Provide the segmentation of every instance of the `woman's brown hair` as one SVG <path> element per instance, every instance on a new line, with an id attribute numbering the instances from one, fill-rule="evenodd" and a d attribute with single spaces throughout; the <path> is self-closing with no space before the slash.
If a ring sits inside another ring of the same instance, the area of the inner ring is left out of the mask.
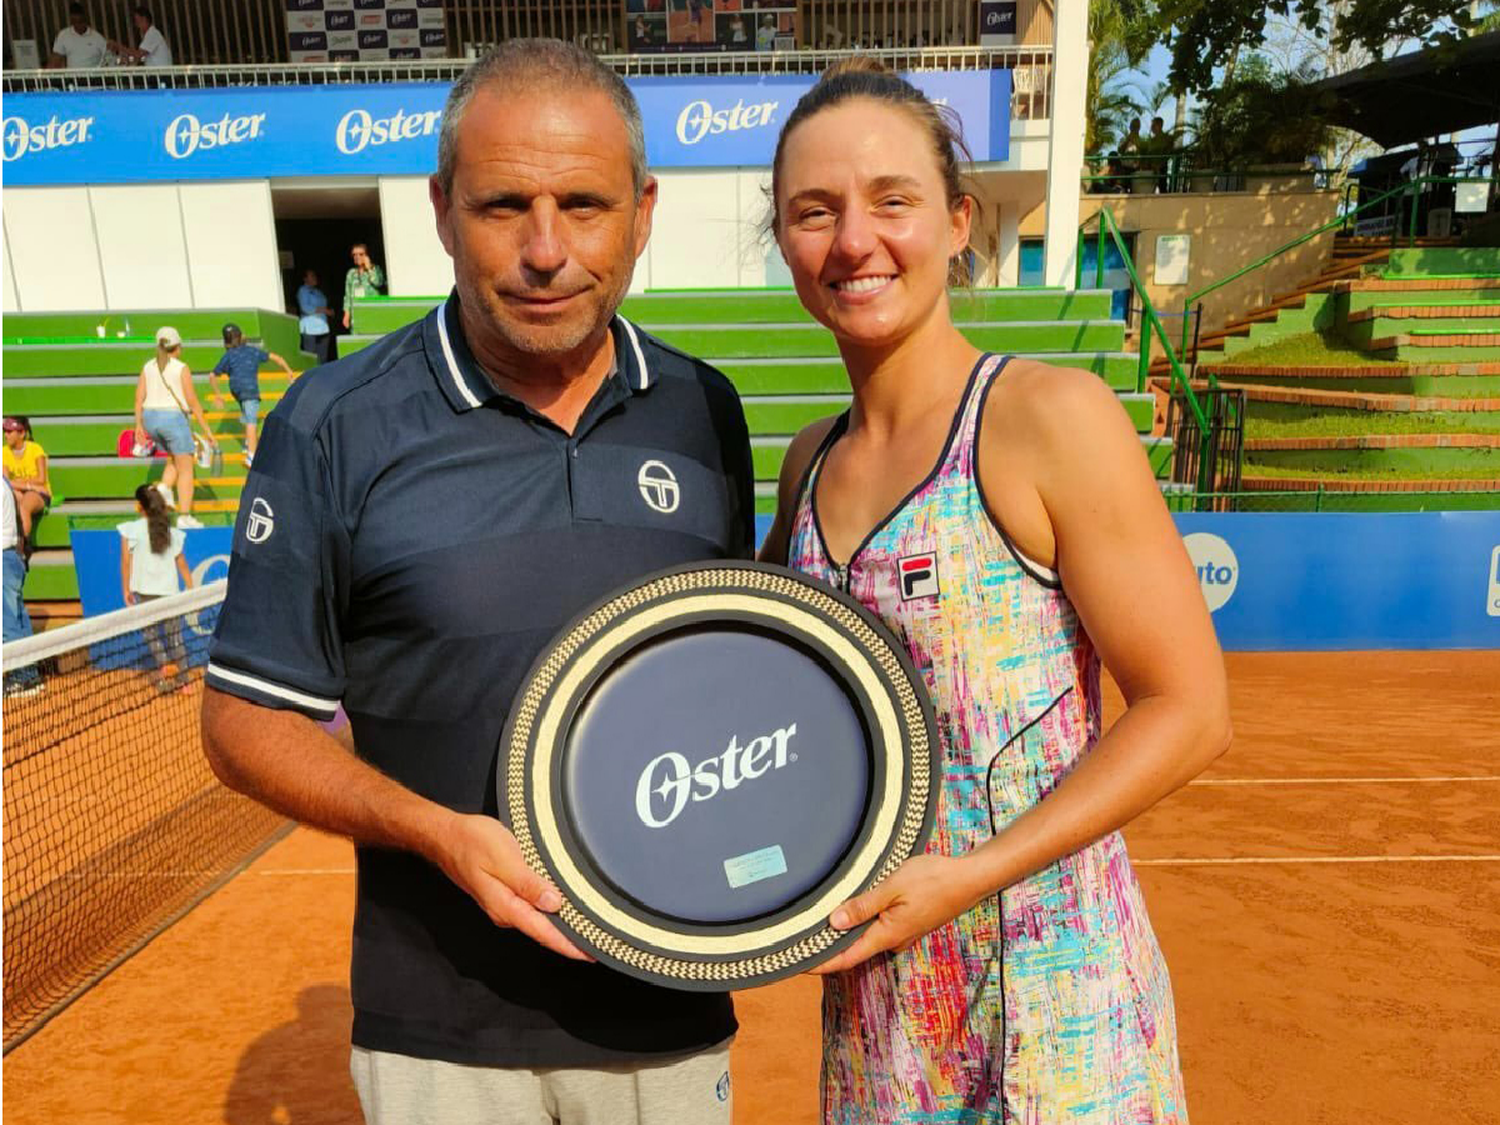
<path id="1" fill-rule="evenodd" d="M 973 199 L 973 194 L 965 185 L 964 166 L 973 160 L 963 139 L 958 115 L 948 107 L 935 104 L 920 90 L 873 58 L 857 56 L 836 63 L 825 70 L 814 87 L 802 96 L 780 131 L 773 160 L 771 190 L 771 213 L 768 229 L 773 235 L 780 230 L 779 196 L 781 168 L 787 139 L 799 125 L 819 113 L 856 98 L 865 98 L 903 108 L 920 124 L 930 139 L 932 153 L 937 161 L 950 210 L 956 209 L 966 196 Z M 961 255 L 951 263 L 950 281 L 955 284 L 969 284 L 967 262 Z"/>

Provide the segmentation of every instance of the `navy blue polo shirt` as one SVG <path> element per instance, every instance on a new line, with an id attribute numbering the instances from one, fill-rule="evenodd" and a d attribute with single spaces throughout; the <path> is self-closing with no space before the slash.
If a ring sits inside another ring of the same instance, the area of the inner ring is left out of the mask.
<path id="1" fill-rule="evenodd" d="M 621 585 L 657 569 L 690 561 L 749 557 L 753 541 L 753 469 L 743 409 L 725 376 L 616 318 L 611 326 L 617 361 L 571 435 L 492 386 L 464 342 L 455 295 L 422 321 L 296 381 L 268 419 L 240 505 L 228 587 L 207 674 L 210 686 L 262 705 L 328 719 L 342 700 L 360 756 L 402 784 L 457 811 L 495 815 L 498 744 L 513 695 L 538 652 L 582 609 Z M 569 961 L 494 923 L 433 865 L 411 853 L 360 846 L 352 979 L 355 1045 L 421 1057 L 496 1066 L 583 1066 L 695 1051 L 726 1039 L 736 1027 L 729 997 L 660 988 L 600 966 Z"/>
<path id="2" fill-rule="evenodd" d="M 215 374 L 227 374 L 230 392 L 238 400 L 260 399 L 260 393 L 258 372 L 261 365 L 269 361 L 269 354 L 264 350 L 251 344 L 242 344 L 226 350 L 213 369 Z"/>

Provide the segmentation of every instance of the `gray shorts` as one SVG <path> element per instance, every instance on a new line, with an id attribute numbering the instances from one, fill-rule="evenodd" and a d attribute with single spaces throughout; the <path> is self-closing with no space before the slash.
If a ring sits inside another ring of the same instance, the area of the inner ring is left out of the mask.
<path id="1" fill-rule="evenodd" d="M 663 1061 L 585 1068 L 494 1068 L 466 1065 L 353 1048 L 351 1072 L 367 1125 L 731 1125 L 732 1110 L 729 1065 L 730 1040 L 697 1054 Z"/>

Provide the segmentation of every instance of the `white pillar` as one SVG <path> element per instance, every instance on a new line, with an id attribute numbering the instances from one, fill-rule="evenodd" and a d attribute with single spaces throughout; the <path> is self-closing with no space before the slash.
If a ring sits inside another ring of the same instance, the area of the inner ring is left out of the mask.
<path id="1" fill-rule="evenodd" d="M 1019 221 L 1019 205 L 1011 200 L 998 205 L 997 225 L 998 229 L 997 285 L 1001 287 L 1015 287 L 1019 285 L 1020 256 Z"/>
<path id="2" fill-rule="evenodd" d="M 1044 281 L 1047 286 L 1073 288 L 1086 117 L 1087 19 L 1088 0 L 1056 0 L 1052 95 L 1046 197 L 1046 217 L 1044 259 Z"/>

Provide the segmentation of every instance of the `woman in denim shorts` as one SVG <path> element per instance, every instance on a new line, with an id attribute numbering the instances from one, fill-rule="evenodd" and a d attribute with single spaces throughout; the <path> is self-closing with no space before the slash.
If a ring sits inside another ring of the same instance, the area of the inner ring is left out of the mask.
<path id="1" fill-rule="evenodd" d="M 182 340 L 174 328 L 163 327 L 156 333 L 157 355 L 143 365 L 138 382 L 135 401 L 136 441 L 141 444 L 148 438 L 168 453 L 170 459 L 158 488 L 170 506 L 175 503 L 180 507 L 179 527 L 190 529 L 203 526 L 192 515 L 194 487 L 195 447 L 187 413 L 193 414 L 210 445 L 217 447 L 195 393 L 190 370 L 180 359 Z M 179 498 L 174 501 L 173 492 L 174 484 Z"/>

